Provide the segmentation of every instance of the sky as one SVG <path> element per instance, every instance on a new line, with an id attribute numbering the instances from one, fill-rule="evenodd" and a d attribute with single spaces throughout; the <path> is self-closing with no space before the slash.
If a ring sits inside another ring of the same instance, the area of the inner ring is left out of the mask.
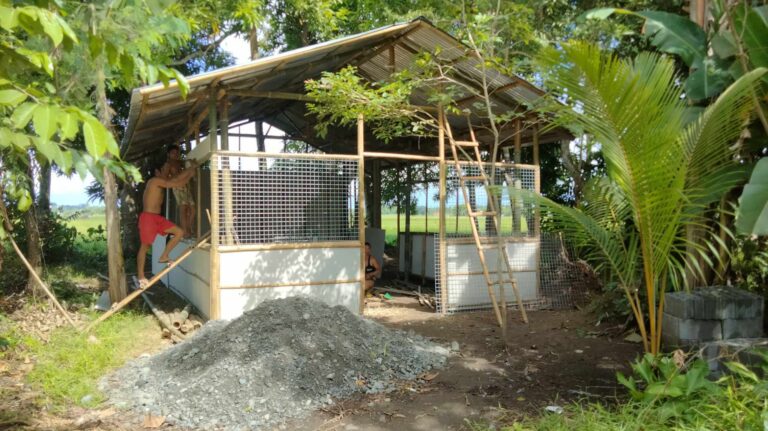
<path id="1" fill-rule="evenodd" d="M 88 199 L 85 189 L 93 180 L 93 176 L 89 175 L 82 181 L 76 173 L 70 177 L 63 176 L 59 176 L 53 179 L 51 186 L 51 202 L 60 205 L 75 205 L 86 204 Z M 222 44 L 223 48 L 231 53 L 235 59 L 235 64 L 242 64 L 248 62 L 250 53 L 249 45 L 244 39 L 233 36 L 226 39 Z"/>

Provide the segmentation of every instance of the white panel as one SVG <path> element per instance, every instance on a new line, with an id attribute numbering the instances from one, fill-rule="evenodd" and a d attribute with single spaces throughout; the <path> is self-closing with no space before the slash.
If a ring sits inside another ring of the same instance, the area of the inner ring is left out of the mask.
<path id="1" fill-rule="evenodd" d="M 415 275 L 420 275 L 422 270 L 422 247 L 424 238 L 424 234 L 416 233 L 412 233 L 412 263 L 411 272 Z M 426 278 L 435 279 L 435 252 L 434 248 L 435 244 L 435 234 L 426 234 L 426 241 L 427 252 L 426 257 Z M 405 259 L 404 253 L 405 247 L 400 247 L 399 266 L 399 271 L 403 273 L 404 269 Z M 405 244 L 405 234 L 400 234 L 400 244 Z"/>
<path id="2" fill-rule="evenodd" d="M 486 283 L 483 275 L 479 274 L 482 270 L 477 249 L 474 244 L 449 244 L 446 248 L 446 265 L 449 279 L 442 286 L 447 289 L 448 310 L 466 308 L 489 308 L 491 303 Z M 506 246 L 511 267 L 519 290 L 524 301 L 533 301 L 538 299 L 537 285 L 538 281 L 537 255 L 539 246 L 539 242 L 508 242 Z M 498 260 L 497 250 L 487 249 L 485 255 L 489 270 L 495 279 Z M 505 295 L 506 301 L 514 303 L 515 299 L 514 292 L 508 283 L 505 287 Z M 506 268 L 502 268 L 504 277 L 506 274 Z M 498 297 L 498 286 L 494 289 Z"/>
<path id="3" fill-rule="evenodd" d="M 221 319 L 232 319 L 238 317 L 244 312 L 252 309 L 262 302 L 273 299 L 284 298 L 304 295 L 332 306 L 343 305 L 355 314 L 359 313 L 360 289 L 359 283 L 344 283 L 346 284 L 306 286 L 291 286 L 267 288 L 227 289 L 221 289 Z"/>
<path id="4" fill-rule="evenodd" d="M 331 281 L 340 280 L 352 280 L 360 278 L 360 248 L 347 248 L 290 249 L 278 250 L 247 251 L 220 253 L 220 286 L 226 287 L 237 286 L 280 284 L 291 283 Z"/>
<path id="5" fill-rule="evenodd" d="M 167 275 L 161 281 L 185 298 L 202 314 L 206 317 L 210 316 L 210 289 L 209 285 L 210 275 L 210 254 L 208 250 L 197 249 Z M 157 262 L 165 246 L 165 236 L 158 236 L 153 244 L 152 259 L 152 273 L 159 273 L 166 266 Z M 176 258 L 194 243 L 190 241 L 184 240 L 169 254 L 172 259 Z"/>

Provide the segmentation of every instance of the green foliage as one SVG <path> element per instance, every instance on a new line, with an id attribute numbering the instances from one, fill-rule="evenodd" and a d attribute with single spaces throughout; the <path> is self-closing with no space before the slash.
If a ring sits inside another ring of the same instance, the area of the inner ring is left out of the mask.
<path id="1" fill-rule="evenodd" d="M 634 375 L 630 377 L 619 376 L 619 380 L 630 390 L 633 398 L 613 406 L 606 406 L 598 403 L 582 404 L 576 403 L 565 406 L 565 414 L 547 414 L 542 417 L 525 420 L 515 420 L 510 425 L 501 427 L 502 431 L 613 431 L 617 430 L 628 431 L 696 431 L 703 430 L 722 431 L 739 430 L 762 431 L 768 416 L 768 406 L 765 401 L 768 390 L 768 381 L 766 377 L 768 369 L 768 354 L 762 353 L 763 361 L 758 373 L 737 362 L 725 363 L 732 373 L 716 381 L 709 380 L 707 374 L 708 370 L 705 362 L 698 360 L 686 365 L 678 364 L 670 357 L 646 355 L 633 364 Z M 470 422 L 471 429 L 478 431 L 487 431 L 498 428 Z"/>
<path id="2" fill-rule="evenodd" d="M 768 235 L 768 158 L 763 158 L 758 162 L 753 171 L 749 182 L 744 186 L 737 211 L 736 222 L 736 229 L 741 233 L 748 235 Z"/>
<path id="3" fill-rule="evenodd" d="M 764 237 L 745 236 L 741 236 L 736 238 L 734 243 L 731 262 L 731 272 L 734 276 L 734 284 L 741 288 L 761 294 L 764 298 L 768 298 L 768 238 Z"/>
<path id="4" fill-rule="evenodd" d="M 89 172 L 98 176 L 103 165 L 123 176 L 133 173 L 128 166 L 102 160 L 105 154 L 118 155 L 118 148 L 114 139 L 95 117 L 87 111 L 63 101 L 54 83 L 58 57 L 51 54 L 70 51 L 81 41 L 55 5 L 42 9 L 29 2 L 3 2 L 0 7 L 0 55 L 4 59 L 0 64 L 0 158 L 6 168 L 27 165 L 27 151 L 34 150 L 39 162 L 54 164 L 65 173 L 75 170 L 83 177 Z M 29 183 L 22 170 L 7 169 L 0 178 L 0 189 L 15 200 L 20 211 L 26 210 L 32 202 L 29 190 Z M 83 135 L 88 151 L 75 150 L 71 142 L 79 135 Z M 3 230 L 0 225 L 0 236 Z"/>
<path id="5" fill-rule="evenodd" d="M 738 138 L 752 108 L 751 92 L 766 72 L 764 68 L 745 74 L 694 120 L 688 119 L 689 113 L 671 61 L 654 54 L 642 54 L 633 60 L 621 60 L 589 44 L 573 42 L 544 51 L 539 59 L 545 78 L 558 95 L 563 95 L 571 107 L 555 102 L 548 107 L 555 115 L 553 124 L 590 132 L 602 146 L 607 176 L 586 206 L 580 209 L 568 208 L 532 194 L 527 198 L 540 202 L 577 245 L 591 244 L 594 250 L 589 259 L 595 265 L 612 271 L 628 297 L 648 352 L 658 352 L 660 340 L 661 297 L 669 285 L 678 289 L 686 289 L 686 246 L 705 257 L 717 236 L 711 235 L 705 244 L 690 244 L 685 237 L 685 227 L 705 225 L 706 210 L 743 178 L 743 173 L 735 163 L 730 147 Z M 647 306 L 642 303 L 637 292 L 641 285 L 645 290 Z M 648 331 L 643 309 L 648 311 Z"/>
<path id="6" fill-rule="evenodd" d="M 420 116 L 418 111 L 410 103 L 410 96 L 419 83 L 409 72 L 402 72 L 386 83 L 370 83 L 358 75 L 356 67 L 348 66 L 337 72 L 324 72 L 319 80 L 308 80 L 306 84 L 307 94 L 315 100 L 307 105 L 308 111 L 318 117 L 316 129 L 321 137 L 327 136 L 329 126 L 334 125 L 349 127 L 357 123 L 359 114 L 365 118 L 377 138 L 387 142 L 396 137 L 416 135 L 423 135 L 429 126 L 434 127 L 434 120 L 425 116 Z"/>
<path id="7" fill-rule="evenodd" d="M 120 366 L 139 352 L 150 347 L 150 337 L 142 336 L 149 331 L 156 331 L 154 320 L 144 315 L 130 312 L 124 312 L 117 315 L 94 328 L 93 338 L 88 334 L 69 328 L 62 328 L 55 330 L 48 343 L 32 342 L 26 345 L 30 352 L 36 359 L 35 366 L 27 376 L 28 382 L 42 390 L 44 399 L 58 406 L 77 404 L 87 407 L 92 407 L 104 400 L 104 396 L 98 391 L 97 384 L 99 379 L 110 370 Z M 92 400 L 83 399 L 86 395 L 92 395 Z"/>

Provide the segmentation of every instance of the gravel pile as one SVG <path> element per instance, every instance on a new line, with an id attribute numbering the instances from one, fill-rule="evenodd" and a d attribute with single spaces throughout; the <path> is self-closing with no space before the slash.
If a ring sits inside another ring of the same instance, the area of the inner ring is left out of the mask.
<path id="1" fill-rule="evenodd" d="M 393 390 L 395 380 L 410 380 L 431 369 L 445 365 L 448 350 L 412 333 L 391 330 L 371 321 L 360 318 L 341 306 L 332 307 L 306 298 L 296 297 L 265 302 L 234 321 L 210 321 L 194 337 L 155 356 L 137 359 L 102 381 L 102 389 L 115 405 L 164 416 L 169 421 L 180 425 L 205 429 L 243 430 L 265 428 L 283 423 L 286 419 L 300 417 L 322 406 L 332 404 L 334 399 L 347 397 L 356 392 L 374 393 Z"/>

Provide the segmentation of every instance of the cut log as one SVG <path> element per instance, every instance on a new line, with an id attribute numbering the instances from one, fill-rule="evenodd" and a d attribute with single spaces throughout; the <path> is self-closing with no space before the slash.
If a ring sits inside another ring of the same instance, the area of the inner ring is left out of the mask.
<path id="1" fill-rule="evenodd" d="M 198 315 L 194 314 L 190 314 L 189 319 L 192 325 L 193 330 L 196 330 L 203 326 L 204 322 Z"/>
<path id="2" fill-rule="evenodd" d="M 177 343 L 185 339 L 185 336 L 172 325 L 168 314 L 158 308 L 145 292 L 141 294 L 141 295 L 164 329 L 168 331 L 172 340 Z M 139 287 L 138 279 L 134 276 L 133 279 L 134 286 Z M 178 339 L 180 341 L 175 341 L 174 338 Z"/>

